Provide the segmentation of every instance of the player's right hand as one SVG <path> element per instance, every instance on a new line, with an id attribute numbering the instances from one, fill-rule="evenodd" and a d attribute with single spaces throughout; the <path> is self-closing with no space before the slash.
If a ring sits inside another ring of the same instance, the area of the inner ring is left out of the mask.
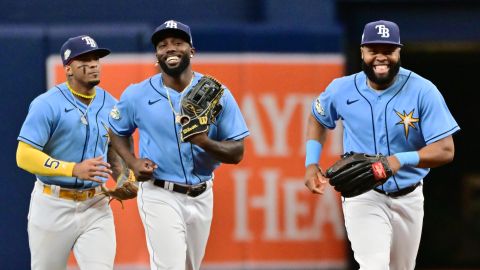
<path id="1" fill-rule="evenodd" d="M 399 161 L 396 156 L 392 155 L 390 156 L 388 156 L 387 159 L 389 166 L 392 171 L 393 174 L 395 175 L 401 167 L 401 165 Z"/>
<path id="2" fill-rule="evenodd" d="M 133 171 L 137 181 L 145 181 L 152 180 L 153 178 L 153 174 L 154 170 L 158 167 L 154 162 L 148 159 L 136 159 L 130 167 Z"/>
<path id="3" fill-rule="evenodd" d="M 104 181 L 95 177 L 100 177 L 107 178 L 113 173 L 110 169 L 110 164 L 104 161 L 102 156 L 97 157 L 85 160 L 80 163 L 76 163 L 73 169 L 72 176 L 79 178 L 83 180 L 88 180 L 93 181 L 99 183 L 103 183 Z"/>
<path id="4" fill-rule="evenodd" d="M 306 168 L 305 179 L 305 184 L 306 186 L 312 193 L 317 194 L 323 194 L 325 190 L 326 186 L 329 180 L 325 177 L 323 175 L 320 168 L 315 164 L 311 164 Z"/>

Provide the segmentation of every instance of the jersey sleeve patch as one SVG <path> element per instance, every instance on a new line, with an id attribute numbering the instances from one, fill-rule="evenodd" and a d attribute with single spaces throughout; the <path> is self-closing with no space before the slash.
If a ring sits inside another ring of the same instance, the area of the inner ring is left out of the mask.
<path id="1" fill-rule="evenodd" d="M 121 117 L 121 116 L 120 112 L 116 106 L 114 106 L 110 113 L 110 117 L 115 120 L 119 120 Z"/>
<path id="2" fill-rule="evenodd" d="M 322 116 L 325 116 L 325 111 L 320 101 L 320 97 L 318 97 L 315 102 L 315 109 L 318 114 Z"/>

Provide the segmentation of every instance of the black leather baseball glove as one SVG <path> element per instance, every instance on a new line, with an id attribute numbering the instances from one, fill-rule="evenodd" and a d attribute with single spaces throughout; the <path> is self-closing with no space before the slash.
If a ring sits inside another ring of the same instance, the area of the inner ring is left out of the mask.
<path id="1" fill-rule="evenodd" d="M 392 170 L 391 170 L 386 157 L 380 154 L 378 155 L 369 155 L 362 153 L 349 152 L 343 155 L 341 160 L 337 161 L 334 165 L 327 169 L 326 173 L 326 177 L 331 179 L 329 181 L 332 186 L 334 186 L 335 190 L 341 193 L 343 197 L 354 197 L 362 194 L 386 182 L 388 178 L 392 176 Z"/>
<path id="2" fill-rule="evenodd" d="M 182 126 L 181 133 L 181 137 L 182 141 L 187 141 L 191 136 L 208 131 L 210 124 L 214 123 L 217 116 L 221 110 L 222 107 L 219 103 L 221 97 L 222 97 L 224 89 L 221 83 L 211 76 L 203 76 L 198 82 L 184 97 L 181 102 L 181 113 L 180 122 Z"/>

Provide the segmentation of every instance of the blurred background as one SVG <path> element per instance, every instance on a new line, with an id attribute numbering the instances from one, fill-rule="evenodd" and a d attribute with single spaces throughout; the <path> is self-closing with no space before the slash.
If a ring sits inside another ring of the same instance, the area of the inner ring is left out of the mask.
<path id="1" fill-rule="evenodd" d="M 478 129 L 477 106 L 477 80 L 480 63 L 480 2 L 471 0 L 389 0 L 237 0 L 117 1 L 111 0 L 51 1 L 0 0 L 0 128 L 5 142 L 1 145 L 0 166 L 2 172 L 0 179 L 0 269 L 30 269 L 30 258 L 26 228 L 30 193 L 33 187 L 34 177 L 18 168 L 15 163 L 16 139 L 31 101 L 47 89 L 48 74 L 47 58 L 51 55 L 58 56 L 60 47 L 68 37 L 89 33 L 102 46 L 112 50 L 114 54 L 151 55 L 153 64 L 153 50 L 149 38 L 154 28 L 170 18 L 191 25 L 194 45 L 199 55 L 234 55 L 237 60 L 243 55 L 273 55 L 281 58 L 283 62 L 296 61 L 295 56 L 317 59 L 340 59 L 334 63 L 341 68 L 340 74 L 348 74 L 360 71 L 359 43 L 364 23 L 381 19 L 394 21 L 399 25 L 404 46 L 402 50 L 402 65 L 434 82 L 442 93 L 452 113 L 463 130 L 454 136 L 456 148 L 455 160 L 451 164 L 432 170 L 424 186 L 425 200 L 425 214 L 423 234 L 417 262 L 417 269 L 480 269 L 480 169 L 477 165 L 479 145 L 474 131 Z M 331 263 L 322 264 L 322 257 L 317 258 L 318 262 L 307 267 L 301 259 L 288 269 L 356 269 L 348 248 L 348 242 L 344 236 L 336 239 L 344 242 L 345 253 Z M 236 267 L 240 269 L 252 269 L 263 263 L 262 258 L 246 255 L 245 264 Z M 301 181 L 303 160 L 299 154 L 298 166 L 293 166 L 293 175 Z M 209 242 L 207 261 L 214 261 L 215 245 Z M 323 90 L 324 86 L 312 86 L 312 98 Z M 318 250 L 328 250 L 328 242 L 321 242 Z M 232 269 L 221 265 L 217 269 Z M 221 71 L 213 74 L 222 78 Z M 288 243 L 281 243 L 288 250 Z M 297 148 L 302 149 L 300 139 Z M 326 256 L 328 262 L 333 257 Z"/>

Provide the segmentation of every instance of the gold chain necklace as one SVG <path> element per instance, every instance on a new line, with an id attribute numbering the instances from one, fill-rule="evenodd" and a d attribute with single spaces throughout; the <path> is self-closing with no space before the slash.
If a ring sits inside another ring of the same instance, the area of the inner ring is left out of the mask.
<path id="1" fill-rule="evenodd" d="M 83 125 L 88 125 L 87 111 L 92 102 L 94 97 L 96 96 L 96 92 L 92 95 L 84 95 L 77 92 L 73 90 L 70 86 L 68 82 L 66 82 L 67 87 L 72 95 L 73 101 L 75 103 L 74 105 L 76 109 L 80 115 L 80 119 Z M 79 109 L 77 101 L 77 99 L 73 96 L 76 95 L 90 100 L 89 105 L 88 103 L 87 108 L 84 113 Z"/>
<path id="2" fill-rule="evenodd" d="M 96 91 L 91 95 L 86 95 L 79 93 L 72 89 L 68 82 L 66 82 L 67 87 L 72 94 L 86 99 L 93 99 L 96 95 Z M 94 89 L 95 91 L 95 88 Z"/>
<path id="3" fill-rule="evenodd" d="M 175 122 L 180 124 L 181 123 L 180 118 L 181 120 L 181 111 L 177 112 L 174 108 L 173 104 L 170 97 L 169 90 L 170 87 L 168 87 L 164 84 L 163 79 L 164 78 L 161 78 L 162 86 L 166 89 L 167 95 L 167 96 L 171 110 L 174 113 L 175 117 Z M 195 76 L 194 77 L 194 73 L 190 82 L 181 92 L 180 99 L 179 103 L 180 102 L 181 103 L 184 94 L 186 89 L 188 89 L 191 85 Z"/>

